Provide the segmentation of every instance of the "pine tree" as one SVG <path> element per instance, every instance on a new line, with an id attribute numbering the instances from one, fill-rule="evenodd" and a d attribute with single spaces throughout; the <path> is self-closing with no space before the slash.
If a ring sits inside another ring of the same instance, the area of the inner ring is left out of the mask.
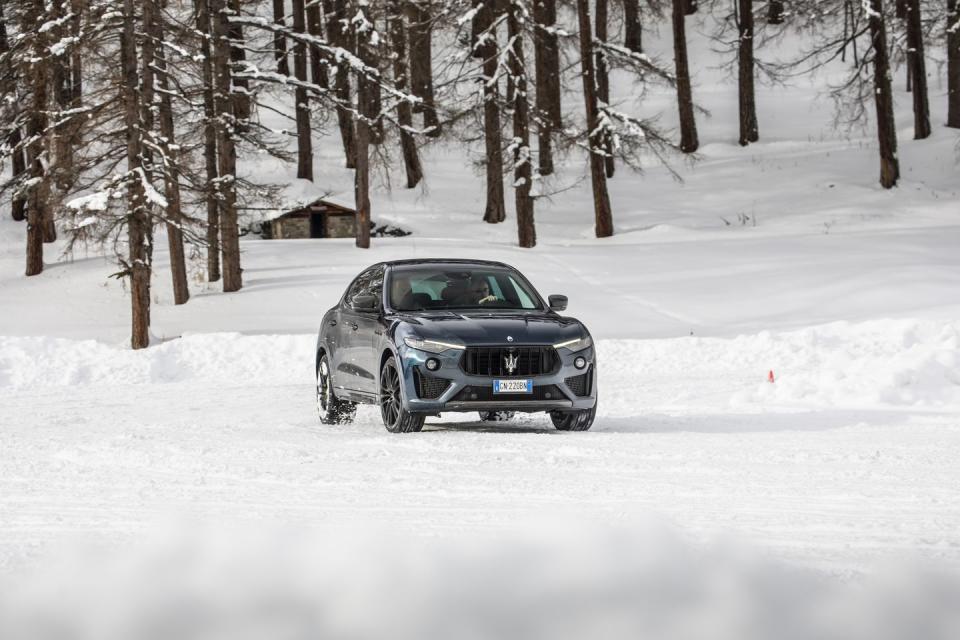
<path id="1" fill-rule="evenodd" d="M 915 125 L 915 139 L 924 139 L 931 135 L 927 81 L 924 47 L 922 18 L 919 0 L 907 0 L 904 7 L 907 35 L 907 54 L 908 66 L 910 71 Z"/>
<path id="2" fill-rule="evenodd" d="M 208 0 L 210 13 L 214 86 L 214 97 L 218 166 L 217 190 L 220 231 L 220 241 L 223 287 L 224 292 L 238 291 L 242 288 L 236 186 L 237 160 L 235 137 L 247 104 L 246 99 L 236 99 L 233 90 L 231 47 L 230 13 L 225 0 Z"/>
<path id="3" fill-rule="evenodd" d="M 422 112 L 427 135 L 434 137 L 440 136 L 442 131 L 434 93 L 432 55 L 433 9 L 431 0 L 406 0 L 409 41 L 411 85 L 412 93 L 420 99 L 416 112 Z"/>
<path id="4" fill-rule="evenodd" d="M 878 136 L 881 164 L 881 185 L 885 188 L 891 188 L 897 184 L 899 177 L 899 163 L 897 155 L 897 142 L 890 69 L 883 0 L 870 0 L 870 9 L 868 20 L 873 50 L 874 90 Z"/>
<path id="5" fill-rule="evenodd" d="M 947 126 L 960 129 L 960 2 L 956 0 L 947 0 L 947 55 L 948 61 L 947 65 L 948 85 L 948 109 Z"/>
<path id="6" fill-rule="evenodd" d="M 407 93 L 409 74 L 407 52 L 407 32 L 400 0 L 390 0 L 389 9 L 389 31 L 393 54 L 393 82 L 398 91 Z M 414 188 L 424 177 L 415 138 L 411 131 L 413 127 L 412 105 L 409 100 L 397 99 L 397 117 L 402 154 L 405 170 L 407 188 Z"/>
<path id="7" fill-rule="evenodd" d="M 555 31 L 557 16 L 556 0 L 534 0 L 533 16 L 536 28 L 534 32 L 536 95 L 536 114 L 535 119 L 538 124 L 538 149 L 539 173 L 544 176 L 552 174 L 554 170 L 553 138 L 554 132 L 562 128 L 560 62 L 560 53 L 559 40 Z"/>
<path id="8" fill-rule="evenodd" d="M 371 213 L 370 190 L 370 154 L 369 147 L 374 136 L 373 131 L 379 115 L 374 95 L 379 89 L 379 78 L 367 72 L 357 74 L 357 112 L 355 118 L 356 162 L 355 181 L 356 231 L 356 247 L 363 248 L 370 248 L 370 227 Z M 367 5 L 358 3 L 357 12 L 353 20 L 357 52 L 360 62 L 369 70 L 377 69 L 376 48 L 379 38 Z"/>
<path id="9" fill-rule="evenodd" d="M 643 53 L 642 40 L 642 26 L 639 0 L 623 0 L 624 26 L 624 46 L 631 51 L 637 53 Z"/>
<path id="10" fill-rule="evenodd" d="M 595 233 L 597 237 L 607 237 L 613 235 L 612 213 L 607 188 L 603 156 L 604 152 L 596 85 L 596 75 L 593 65 L 594 57 L 588 0 L 577 0 L 581 66 L 587 126 L 589 134 L 588 146 L 595 218 Z"/>
<path id="11" fill-rule="evenodd" d="M 604 109 L 610 102 L 610 86 L 607 59 L 607 55 L 603 46 L 598 46 L 596 53 L 595 71 L 596 75 L 597 99 Z M 596 42 L 600 45 L 605 45 L 608 41 L 608 0 L 596 0 L 595 8 L 596 30 Z M 603 138 L 604 165 L 607 178 L 613 178 L 615 171 L 614 153 L 612 137 L 606 131 Z"/>
<path id="12" fill-rule="evenodd" d="M 212 48 L 213 26 L 210 10 L 210 0 L 194 0 L 201 62 L 203 106 L 203 151 L 205 183 L 205 202 L 207 215 L 206 226 L 207 278 L 209 282 L 218 282 L 221 277 L 220 254 L 220 219 L 218 190 L 219 178 L 219 164 L 217 138 L 217 113 L 215 97 L 215 85 Z"/>
<path id="13" fill-rule="evenodd" d="M 301 41 L 295 41 L 293 45 L 294 75 L 299 82 L 294 93 L 296 119 L 298 164 L 297 177 L 312 181 L 314 177 L 313 169 L 312 132 L 310 118 L 310 107 L 308 94 L 306 89 L 303 85 L 307 80 L 307 45 Z M 294 32 L 301 34 L 306 33 L 306 18 L 304 0 L 292 0 L 292 19 Z"/>
<path id="14" fill-rule="evenodd" d="M 737 25 L 738 29 L 739 107 L 739 145 L 744 146 L 759 140 L 755 95 L 754 46 L 755 36 L 753 6 L 753 0 L 738 0 Z"/>
<path id="15" fill-rule="evenodd" d="M 473 24 L 473 31 L 476 36 L 473 52 L 482 58 L 481 92 L 483 111 L 483 129 L 484 133 L 486 190 L 484 221 L 490 223 L 501 223 L 506 219 L 503 180 L 502 131 L 500 103 L 500 71 L 497 26 L 499 22 L 490 2 L 483 2 L 474 15 Z"/>
<path id="16" fill-rule="evenodd" d="M 513 140 L 511 145 L 513 152 L 515 200 L 518 230 L 519 247 L 530 248 L 536 246 L 536 236 L 534 220 L 534 201 L 531 194 L 533 176 L 529 129 L 529 108 L 527 92 L 528 85 L 524 49 L 524 28 L 530 21 L 529 12 L 522 0 L 509 0 L 508 15 L 509 61 L 510 74 L 514 81 L 513 126 Z"/>
<path id="17" fill-rule="evenodd" d="M 771 25 L 781 25 L 784 21 L 784 0 L 769 0 L 768 5 L 768 12 L 767 23 Z"/>
<path id="18" fill-rule="evenodd" d="M 277 64 L 277 72 L 284 75 L 290 74 L 286 39 L 281 31 L 274 33 L 273 39 L 274 45 L 274 53 Z M 276 25 L 283 27 L 286 23 L 286 10 L 284 0 L 272 0 L 273 18 Z"/>
<path id="19" fill-rule="evenodd" d="M 673 4 L 672 18 L 675 58 L 677 94 L 680 120 L 681 137 L 680 148 L 684 153 L 693 153 L 698 149 L 699 145 L 696 126 L 687 53 L 685 27 L 685 12 L 688 0 L 672 0 Z"/>

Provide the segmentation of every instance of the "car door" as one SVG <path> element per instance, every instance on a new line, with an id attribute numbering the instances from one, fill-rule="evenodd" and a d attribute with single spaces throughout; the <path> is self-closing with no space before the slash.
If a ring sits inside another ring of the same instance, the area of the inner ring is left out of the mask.
<path id="1" fill-rule="evenodd" d="M 374 352 L 378 337 L 376 332 L 380 330 L 380 316 L 382 312 L 382 304 L 374 311 L 358 311 L 353 305 L 353 300 L 359 295 L 371 295 L 382 301 L 384 269 L 382 265 L 377 265 L 359 275 L 345 297 L 340 312 L 339 332 L 344 346 L 341 355 L 341 359 L 337 366 L 346 387 L 352 390 L 372 394 L 377 393 L 377 358 Z"/>

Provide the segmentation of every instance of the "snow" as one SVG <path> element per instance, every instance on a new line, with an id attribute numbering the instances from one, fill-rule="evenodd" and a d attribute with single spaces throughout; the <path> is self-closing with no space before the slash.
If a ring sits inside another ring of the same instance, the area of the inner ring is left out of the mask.
<path id="1" fill-rule="evenodd" d="M 736 144 L 736 95 L 719 70 L 696 64 L 695 97 L 713 116 L 698 121 L 702 146 L 695 162 L 675 158 L 672 168 L 649 162 L 640 176 L 621 166 L 610 184 L 616 236 L 597 241 L 583 157 L 559 158 L 560 174 L 537 182 L 537 248 L 518 249 L 513 215 L 502 225 L 483 224 L 479 149 L 431 141 L 424 158 L 427 184 L 405 191 L 395 169 L 379 176 L 372 217 L 414 231 L 406 238 L 374 239 L 370 251 L 356 250 L 352 240 L 274 241 L 243 238 L 244 289 L 228 295 L 199 277 L 200 256 L 191 265 L 191 302 L 173 306 L 164 238 L 157 233 L 150 350 L 128 350 L 128 296 L 113 264 L 94 250 L 61 257 L 61 245 L 46 245 L 46 271 L 28 280 L 22 274 L 24 225 L 0 218 L 0 600 L 0 637 L 37 636 L 37 619 L 95 629 L 88 637 L 136 637 L 205 620 L 223 637 L 253 636 L 278 602 L 303 623 L 301 636 L 438 637 L 566 637 L 791 637 L 865 637 L 954 637 L 960 536 L 960 245 L 955 132 L 937 125 L 930 140 L 912 141 L 908 96 L 899 94 L 901 185 L 890 192 L 879 188 L 872 130 L 839 131 L 819 85 L 757 87 L 762 141 L 743 149 Z M 568 293 L 571 313 L 586 322 L 599 346 L 600 409 L 590 433 L 557 433 L 543 415 L 486 425 L 467 415 L 428 419 L 424 433 L 397 436 L 386 433 L 374 408 L 362 407 L 354 425 L 321 427 L 313 409 L 313 348 L 319 319 L 363 267 L 380 260 L 444 256 L 501 260 L 519 267 L 543 294 Z M 240 176 L 284 185 L 283 200 L 298 203 L 337 193 L 349 207 L 352 183 L 334 134 L 316 147 L 316 181 L 289 180 L 289 169 L 269 158 L 240 162 Z M 650 89 L 636 114 L 676 126 L 672 96 Z M 620 77 L 611 104 L 632 114 L 635 86 Z M 652 59 L 669 55 L 669 42 L 646 39 Z M 694 60 L 710 47 L 704 35 L 692 34 Z M 105 205 L 94 194 L 81 204 L 92 211 Z M 572 94 L 564 110 L 579 113 L 583 104 Z M 184 593 L 202 615 L 187 619 Z M 931 97 L 941 125 L 942 90 Z M 949 574 L 943 581 L 927 575 L 930 566 Z"/>

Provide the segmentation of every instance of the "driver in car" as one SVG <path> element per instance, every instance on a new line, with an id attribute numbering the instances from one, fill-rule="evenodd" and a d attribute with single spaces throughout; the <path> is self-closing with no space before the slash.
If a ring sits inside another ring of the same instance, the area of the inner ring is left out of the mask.
<path id="1" fill-rule="evenodd" d="M 492 302 L 497 300 L 497 297 L 491 294 L 490 285 L 486 278 L 477 278 L 472 281 L 471 287 L 472 303 L 482 305 L 486 303 Z"/>

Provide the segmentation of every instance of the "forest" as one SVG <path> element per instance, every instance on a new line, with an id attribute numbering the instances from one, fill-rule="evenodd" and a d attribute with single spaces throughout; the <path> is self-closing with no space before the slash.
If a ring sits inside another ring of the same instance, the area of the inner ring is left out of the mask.
<path id="1" fill-rule="evenodd" d="M 175 304 L 189 302 L 188 255 L 202 253 L 206 282 L 220 282 L 224 293 L 243 289 L 240 234 L 249 212 L 283 205 L 283 186 L 244 178 L 238 168 L 267 156 L 289 164 L 290 179 L 320 180 L 313 166 L 318 144 L 338 146 L 344 166 L 354 172 L 357 248 L 371 246 L 371 183 L 386 166 L 402 177 L 397 188 L 418 189 L 426 178 L 422 157 L 434 144 L 478 145 L 483 151 L 478 173 L 485 186 L 485 206 L 475 214 L 488 224 L 516 223 L 516 244 L 524 248 L 537 245 L 535 209 L 559 163 L 578 164 L 592 191 L 592 224 L 597 238 L 615 235 L 616 205 L 608 194 L 608 180 L 641 180 L 644 165 L 697 159 L 699 106 L 690 66 L 726 64 L 737 87 L 738 144 L 746 147 L 763 139 L 763 121 L 777 116 L 757 110 L 756 83 L 788 83 L 841 60 L 847 72 L 830 90 L 839 124 L 868 123 L 875 133 L 879 185 L 892 190 L 900 179 L 893 82 L 897 71 L 904 70 L 917 140 L 931 136 L 931 111 L 944 114 L 947 126 L 960 129 L 960 2 L 953 0 L 323 0 L 0 0 L 0 194 L 6 215 L 23 224 L 26 277 L 43 273 L 45 245 L 96 247 L 114 257 L 130 294 L 133 348 L 149 346 L 154 237 L 167 243 Z M 611 100 L 611 75 L 630 77 L 641 105 L 644 86 L 657 84 L 672 92 L 678 130 L 663 128 L 657 114 Z M 686 48 L 688 21 L 709 13 L 716 60 L 692 60 Z M 644 49 L 645 33 L 672 33 L 673 60 L 648 56 Z M 766 59 L 766 45 L 800 33 L 805 44 L 788 59 Z M 929 61 L 945 61 L 946 98 L 931 100 Z M 577 110 L 561 106 L 575 96 Z"/>

